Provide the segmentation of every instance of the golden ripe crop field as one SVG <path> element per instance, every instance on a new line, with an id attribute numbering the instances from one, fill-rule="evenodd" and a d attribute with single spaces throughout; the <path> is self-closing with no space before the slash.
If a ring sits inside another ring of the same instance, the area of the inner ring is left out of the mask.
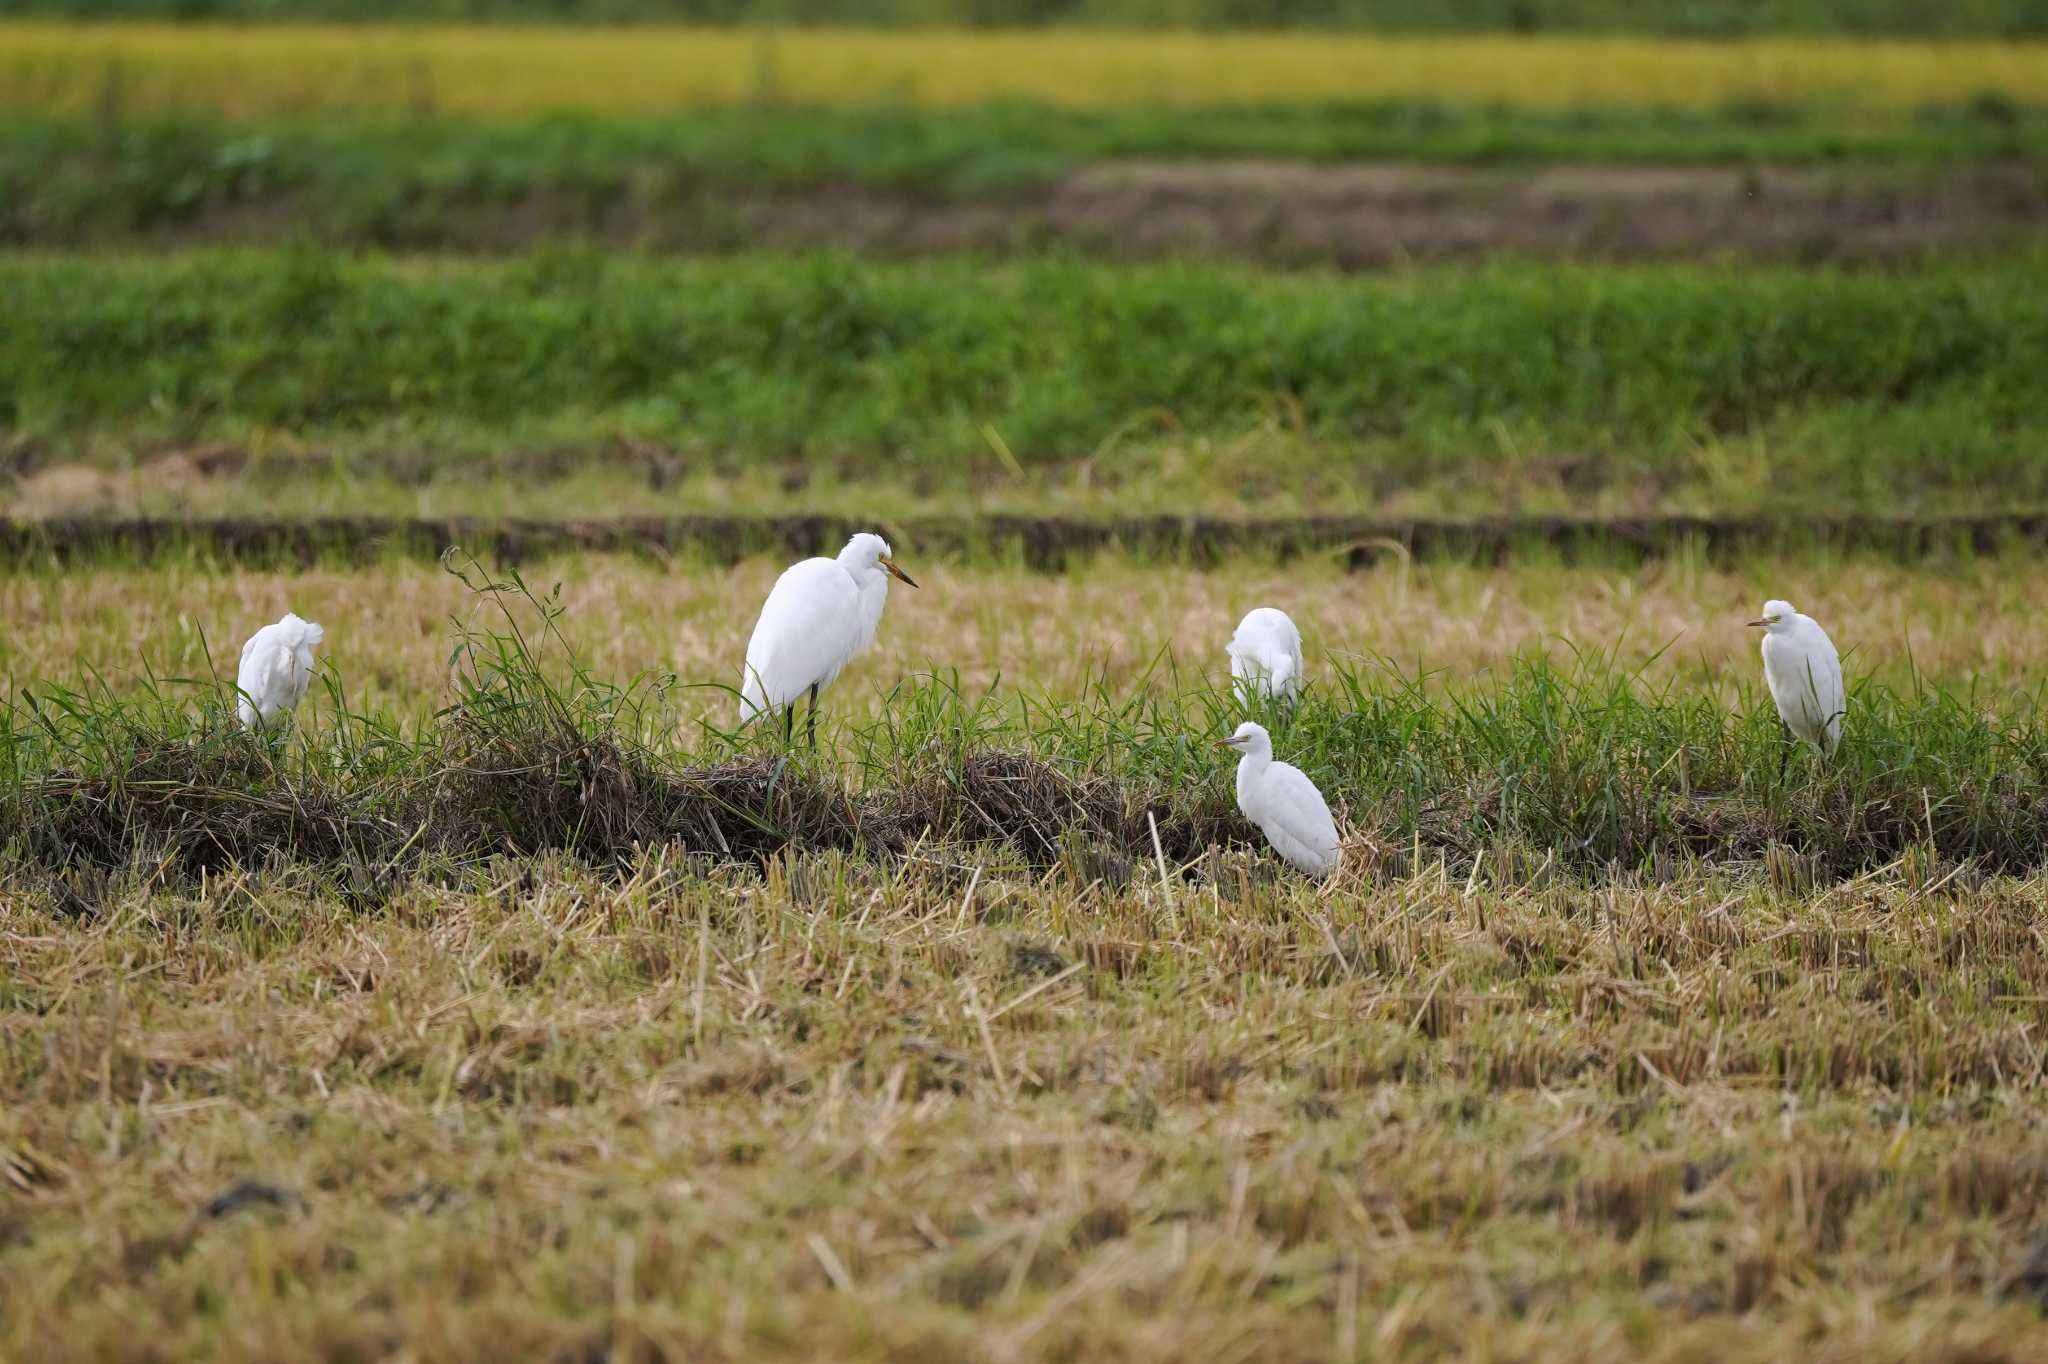
<path id="1" fill-rule="evenodd" d="M 1832 103 L 1881 113 L 1990 93 L 2023 100 L 2048 97 L 2048 44 L 1784 39 L 1720 42 L 1603 37 L 1433 36 L 1036 31 L 1020 32 L 282 25 L 245 28 L 215 25 L 14 23 L 0 26 L 0 109 L 81 113 L 95 109 L 208 111 L 237 116 L 380 111 L 503 116 L 567 109 L 642 114 L 763 99 L 825 104 L 881 102 L 951 107 L 1005 96 L 1069 106 L 1355 101 L 1409 97 L 1554 108 L 1621 104 L 1708 108 L 1746 100 Z"/>

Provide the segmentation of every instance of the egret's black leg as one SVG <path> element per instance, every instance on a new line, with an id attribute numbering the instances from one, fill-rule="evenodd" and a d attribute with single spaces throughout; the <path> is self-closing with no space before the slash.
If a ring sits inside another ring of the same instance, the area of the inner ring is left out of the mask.
<path id="1" fill-rule="evenodd" d="M 1778 776 L 1781 785 L 1785 776 L 1790 757 L 1797 745 L 1797 740 L 1790 731 L 1789 726 L 1781 726 L 1784 742 L 1781 748 L 1781 759 Z"/>
<path id="2" fill-rule="evenodd" d="M 815 749 L 816 711 L 818 700 L 818 686 L 814 683 L 809 690 L 810 701 L 808 713 L 808 744 L 811 748 Z"/>
<path id="3" fill-rule="evenodd" d="M 793 700 L 785 709 L 785 745 L 793 740 L 794 714 L 794 705 Z"/>

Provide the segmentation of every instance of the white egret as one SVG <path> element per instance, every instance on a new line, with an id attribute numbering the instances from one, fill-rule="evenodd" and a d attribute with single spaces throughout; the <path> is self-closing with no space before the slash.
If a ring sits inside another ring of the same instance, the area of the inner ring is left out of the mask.
<path id="1" fill-rule="evenodd" d="M 260 731 L 270 728 L 281 717 L 294 711 L 306 692 L 314 665 L 313 646 L 323 643 L 324 627 L 307 621 L 288 611 L 278 622 L 260 628 L 245 644 L 241 652 L 237 679 L 239 719 L 245 727 Z"/>
<path id="2" fill-rule="evenodd" d="M 1254 697 L 1261 696 L 1292 702 L 1298 696 L 1303 674 L 1301 634 L 1293 621 L 1282 610 L 1261 606 L 1250 611 L 1238 625 L 1227 648 L 1235 690 L 1242 704 L 1251 705 Z"/>
<path id="3" fill-rule="evenodd" d="M 1230 738 L 1217 743 L 1242 752 L 1236 778 L 1238 804 L 1243 814 L 1264 832 L 1275 849 L 1288 863 L 1311 876 L 1324 877 L 1335 871 L 1342 859 L 1337 831 L 1327 804 L 1312 780 L 1292 765 L 1274 760 L 1269 732 L 1254 722 L 1242 723 Z"/>
<path id="4" fill-rule="evenodd" d="M 740 691 L 739 719 L 743 725 L 766 713 L 784 712 L 786 738 L 793 735 L 795 702 L 809 692 L 809 736 L 814 743 L 817 697 L 874 638 L 885 605 L 890 577 L 917 586 L 894 562 L 889 544 L 879 534 L 854 534 L 837 558 L 814 557 L 793 565 L 778 578 L 763 607 L 747 649 Z"/>
<path id="5" fill-rule="evenodd" d="M 1822 626 L 1783 600 L 1766 601 L 1761 618 L 1746 623 L 1765 630 L 1761 648 L 1766 683 L 1783 723 L 1792 734 L 1824 755 L 1832 755 L 1838 746 L 1846 696 L 1839 653 Z"/>

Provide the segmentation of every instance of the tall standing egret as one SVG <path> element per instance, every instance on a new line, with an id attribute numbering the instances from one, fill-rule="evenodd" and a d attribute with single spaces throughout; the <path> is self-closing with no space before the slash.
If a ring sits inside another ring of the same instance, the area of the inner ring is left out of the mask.
<path id="1" fill-rule="evenodd" d="M 263 627 L 248 639 L 241 652 L 237 678 L 239 720 L 247 729 L 266 731 L 281 717 L 294 711 L 306 692 L 314 665 L 313 648 L 324 640 L 324 627 L 307 621 L 288 611 L 278 622 Z"/>
<path id="2" fill-rule="evenodd" d="M 1812 618 L 1797 612 L 1788 601 L 1766 601 L 1762 616 L 1746 624 L 1764 629 L 1761 650 L 1766 682 L 1784 726 L 1795 736 L 1825 756 L 1832 756 L 1838 744 L 1847 701 L 1839 653 L 1822 627 Z"/>
<path id="3" fill-rule="evenodd" d="M 836 558 L 813 557 L 793 565 L 778 578 L 763 607 L 747 649 L 740 691 L 739 719 L 743 725 L 766 713 L 784 712 L 786 738 L 792 737 L 796 700 L 809 692 L 809 740 L 814 744 L 817 697 L 874 638 L 886 601 L 891 576 L 911 587 L 918 586 L 894 562 L 889 544 L 879 534 L 854 534 Z"/>
<path id="4" fill-rule="evenodd" d="M 1289 702 L 1296 700 L 1303 678 L 1301 633 L 1288 615 L 1277 608 L 1261 607 L 1251 610 L 1238 625 L 1227 648 L 1236 692 L 1242 704 L 1249 705 L 1259 695 Z"/>
<path id="5" fill-rule="evenodd" d="M 1277 852 L 1290 864 L 1311 876 L 1325 877 L 1336 870 L 1342 858 L 1336 826 L 1324 798 L 1311 779 L 1294 766 L 1274 760 L 1269 732 L 1254 722 L 1243 722 L 1230 738 L 1217 743 L 1242 753 L 1235 777 L 1240 811 L 1263 831 Z"/>

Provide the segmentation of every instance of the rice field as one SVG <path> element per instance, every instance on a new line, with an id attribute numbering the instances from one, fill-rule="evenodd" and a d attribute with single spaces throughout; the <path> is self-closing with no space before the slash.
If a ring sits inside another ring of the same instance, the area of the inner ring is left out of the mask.
<path id="1" fill-rule="evenodd" d="M 2048 655 L 2041 144 L 2048 46 L 2036 41 L 1265 32 L 14 22 L 0 23 L 0 1029 L 0 1359 L 386 1362 L 779 1360 L 1166 1361 L 2030 1361 L 2048 1358 L 2048 940 Z M 735 721 L 742 654 L 776 575 L 859 525 L 886 528 L 918 588 L 893 588 L 875 642 L 826 690 L 816 742 Z M 1832 757 L 1787 742 L 1745 623 L 1780 596 L 1820 619 L 1842 650 L 1850 700 Z M 1224 735 L 1251 714 L 1329 800 L 1344 862 L 1326 882 L 1294 874 L 1241 811 Z M 289 609 L 325 627 L 309 694 L 274 736 L 236 721 L 241 642 Z M 1929 27 L 1896 5 L 1621 11 L 1538 0 L 1540 26 Z M 1305 629 L 1308 689 L 1294 708 L 1233 695 L 1222 645 L 1253 605 L 1284 607 Z M 1994 2 L 1935 26 L 1997 34 L 2029 21 Z M 1386 539 L 1396 519 L 1469 516 L 1483 528 Z"/>
<path id="2" fill-rule="evenodd" d="M 81 114 L 211 113 L 239 117 L 324 113 L 514 117 L 549 112 L 650 113 L 756 102 L 950 107 L 1008 98 L 1068 107 L 1354 102 L 1409 98 L 1555 109 L 1608 105 L 1709 109 L 1743 102 L 1844 104 L 1879 118 L 1928 105 L 1992 95 L 2027 104 L 2048 98 L 2048 44 L 2027 40 L 1930 42 L 1810 37 L 1695 41 L 1605 36 L 1383 36 L 1366 34 L 775 29 L 577 28 L 341 25 L 73 24 L 30 21 L 0 24 L 0 111 Z"/>
<path id="3" fill-rule="evenodd" d="M 8 793 L 0 964 L 0 1352 L 47 1358 L 535 1358 L 1414 1359 L 1774 1359 L 1820 1331 L 1841 1358 L 2026 1359 L 2048 1344 L 2037 1264 L 2048 1167 L 2039 1132 L 2042 882 L 1950 843 L 1995 815 L 1965 808 L 1982 782 L 2039 842 L 2038 772 L 1998 788 L 2048 749 L 2028 688 L 2043 650 L 2029 561 L 1956 561 L 1934 572 L 1865 558 L 1596 569 L 1393 564 L 1362 576 L 1243 563 L 1205 572 L 1100 562 L 1053 579 L 902 555 L 923 586 L 892 595 L 877 648 L 833 691 L 823 761 L 767 744 L 721 757 L 709 719 L 732 699 L 682 684 L 728 676 L 775 563 L 721 569 L 584 556 L 534 567 L 558 636 L 525 597 L 418 565 L 260 575 L 207 563 L 14 574 L 1 587 L 10 752 L 39 773 Z M 1202 744 L 1225 726 L 1217 643 L 1249 602 L 1281 603 L 1309 624 L 1313 690 L 1280 741 L 1325 782 L 1353 834 L 1344 878 L 1324 889 L 1287 875 L 1231 821 L 1224 766 Z M 1688 745 L 1715 841 L 1693 857 L 1589 861 L 1509 820 L 1472 844 L 1443 815 L 1465 779 L 1488 769 L 1540 807 L 1565 767 L 1650 780 L 1659 730 Z M 1857 682 L 1841 763 L 1779 775 L 1744 620 L 1767 591 L 1824 612 Z M 243 626 L 289 605 L 327 625 L 326 678 L 277 755 L 205 723 L 206 688 Z M 1382 738 L 1426 761 L 1422 804 L 1357 778 L 1344 757 Z M 1839 865 L 1826 832 L 1880 831 L 1889 808 L 1910 816 L 1892 855 Z M 459 819 L 496 830 L 497 849 L 440 842 Z M 1422 672 L 1411 687 L 1373 681 L 1407 658 Z M 326 818 L 357 830 L 321 851 Z M 1725 791 L 1728 750 L 1752 766 Z"/>
<path id="4" fill-rule="evenodd" d="M 1569 566 L 1526 553 L 1507 564 L 1226 561 L 1208 570 L 1098 556 L 1055 576 L 915 551 L 873 648 L 830 692 L 820 752 L 728 735 L 737 655 L 779 563 L 573 555 L 527 565 L 534 597 L 412 561 L 260 571 L 201 557 L 17 568 L 0 585 L 7 777 L 0 818 L 0 1355 L 55 1359 L 717 1358 L 1774 1360 L 1824 1334 L 1823 1357 L 2024 1361 L 2048 1346 L 2041 1305 L 2048 1164 L 2038 1120 L 2047 971 L 2036 921 L 2048 852 L 2037 557 L 1802 554 Z M 1297 715 L 1267 718 L 1343 816 L 1348 865 L 1328 886 L 1286 874 L 1231 806 L 1221 639 L 1250 603 L 1281 604 L 1307 625 L 1312 688 Z M 1854 700 L 1837 762 L 1785 757 L 1742 623 L 1773 593 L 1820 613 L 1846 652 Z M 327 626 L 320 677 L 294 731 L 273 751 L 220 722 L 236 641 L 289 606 Z"/>
<path id="5" fill-rule="evenodd" d="M 830 857 L 705 878 L 654 852 L 606 875 L 557 861 L 494 866 L 459 886 L 405 888 L 368 914 L 294 873 L 230 872 L 189 890 L 122 881 L 83 920 L 54 898 L 16 898 L 0 943 L 0 1077 L 12 1100 L 0 1118 L 0 1350 L 37 1360 L 367 1358 L 1300 1360 L 1507 1357 L 1527 1360 L 2034 1359 L 2048 1344 L 2036 1296 L 2045 1163 L 2039 1128 L 2040 880 L 1921 888 L 1886 879 L 1793 899 L 1741 879 L 1601 890 L 1400 875 L 1371 897 L 1332 902 L 1261 880 L 1162 892 L 1145 877 L 1121 888 L 970 866 L 933 851 L 894 868 Z"/>

